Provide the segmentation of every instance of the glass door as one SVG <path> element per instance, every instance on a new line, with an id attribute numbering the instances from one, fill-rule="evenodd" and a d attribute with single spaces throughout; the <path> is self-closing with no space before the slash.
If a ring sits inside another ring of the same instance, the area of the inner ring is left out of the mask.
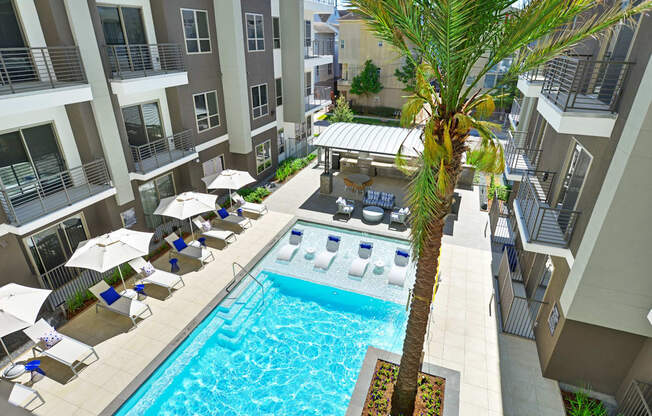
<path id="1" fill-rule="evenodd" d="M 164 139 L 164 134 L 158 105 L 156 102 L 122 108 L 122 111 L 129 144 L 139 148 L 131 150 L 136 162 L 154 156 L 155 152 L 168 150 L 165 142 L 160 142 L 152 146 L 143 146 Z"/>
<path id="2" fill-rule="evenodd" d="M 176 195 L 174 181 L 171 173 L 142 184 L 139 188 L 139 192 L 147 227 L 153 229 L 169 220 L 167 217 L 157 215 L 153 215 L 153 213 L 159 204 L 161 199 Z"/>
<path id="3" fill-rule="evenodd" d="M 563 180 L 557 204 L 558 208 L 571 211 L 575 209 L 585 180 L 591 163 L 591 155 L 580 145 L 575 142 L 572 152 L 568 168 Z M 568 224 L 569 215 L 561 215 L 557 220 L 564 232 Z"/>
<path id="4" fill-rule="evenodd" d="M 0 66 L 0 87 L 11 83 L 15 83 L 38 80 L 34 68 L 31 56 L 29 52 L 22 49 L 16 49 L 12 50 L 4 50 L 0 52 L 2 59 Z M 12 0 L 0 0 L 0 48 L 24 48 L 27 46 L 24 40 L 20 24 L 16 15 Z"/>
<path id="5" fill-rule="evenodd" d="M 152 69 L 150 52 L 146 46 L 147 42 L 145 31 L 140 8 L 132 7 L 104 6 L 98 6 L 98 11 L 105 38 L 106 44 L 111 47 L 108 52 L 110 61 L 121 71 L 142 71 L 146 69 Z"/>

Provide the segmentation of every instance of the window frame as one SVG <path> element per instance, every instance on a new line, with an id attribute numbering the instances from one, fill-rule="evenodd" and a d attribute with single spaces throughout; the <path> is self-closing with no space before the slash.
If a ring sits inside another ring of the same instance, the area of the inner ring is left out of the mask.
<path id="1" fill-rule="evenodd" d="M 281 47 L 280 21 L 280 17 L 272 17 L 273 29 L 273 49 L 280 49 Z"/>
<path id="2" fill-rule="evenodd" d="M 267 139 L 260 143 L 254 147 L 254 155 L 256 163 L 256 167 L 257 175 L 261 174 L 272 167 L 273 163 L 271 139 Z M 262 163 L 259 166 L 259 161 L 257 156 L 258 148 L 262 146 L 263 150 L 263 155 L 265 150 L 265 144 L 268 144 L 269 152 L 269 159 L 264 158 Z M 263 169 L 259 170 L 262 165 Z M 269 162 L 269 163 L 266 167 L 265 165 Z"/>
<path id="3" fill-rule="evenodd" d="M 250 86 L 251 111 L 251 115 L 253 120 L 261 118 L 269 114 L 269 89 L 267 83 L 258 84 Z M 258 88 L 258 93 L 259 105 L 256 107 L 254 107 L 254 88 Z M 266 101 L 264 105 L 262 102 L 262 97 L 260 91 L 260 87 L 265 86 L 266 94 Z M 260 115 L 255 116 L 255 109 L 260 109 Z M 262 108 L 265 107 L 266 109 L 263 114 Z"/>
<path id="4" fill-rule="evenodd" d="M 194 115 L 196 127 L 196 132 L 201 133 L 207 131 L 220 126 L 221 124 L 221 118 L 219 108 L 219 104 L 218 95 L 216 90 L 207 91 L 198 93 L 192 95 L 193 106 L 194 110 Z M 197 114 L 197 110 L 195 101 L 195 97 L 203 95 L 205 100 L 207 113 L 206 118 L 208 122 L 209 127 L 205 129 L 200 130 L 199 125 L 199 120 Z M 209 112 L 208 100 L 207 98 L 210 93 L 215 93 L 215 100 L 217 109 L 217 113 L 211 115 Z M 217 116 L 218 121 L 217 125 L 211 125 L 211 118 Z"/>
<path id="5" fill-rule="evenodd" d="M 157 141 L 158 140 L 162 140 L 169 137 L 166 132 L 166 128 L 163 116 L 161 104 L 159 99 L 158 99 L 136 103 L 131 104 L 120 107 L 120 111 L 123 118 L 123 124 L 126 128 L 123 111 L 126 108 L 138 107 L 143 127 L 145 130 L 145 134 L 147 141 L 147 145 Z M 157 108 L 158 112 L 159 119 L 161 124 L 162 138 L 160 139 L 150 140 L 149 134 L 147 131 L 147 126 L 144 115 L 143 106 L 148 104 L 155 104 Z M 127 143 L 131 146 L 129 142 Z"/>
<path id="6" fill-rule="evenodd" d="M 333 71 L 333 65 L 334 64 L 331 63 L 327 64 L 327 73 L 328 75 L 332 75 Z"/>
<path id="7" fill-rule="evenodd" d="M 275 85 L 276 105 L 277 107 L 283 105 L 282 83 L 282 78 L 276 78 L 275 81 Z"/>
<path id="8" fill-rule="evenodd" d="M 222 169 L 220 172 L 227 169 L 225 165 L 225 158 L 224 154 L 220 154 L 218 155 L 202 162 L 202 173 L 204 177 L 205 177 L 209 175 L 220 173 L 218 172 L 217 171 L 217 167 L 216 163 L 214 163 L 215 172 L 213 173 L 209 173 L 207 174 L 204 169 L 204 164 L 205 164 L 209 162 L 215 162 L 216 160 L 220 160 L 221 161 Z"/>
<path id="9" fill-rule="evenodd" d="M 282 128 L 277 131 L 277 151 L 279 155 L 284 154 L 285 154 L 285 136 L 284 129 Z"/>
<path id="10" fill-rule="evenodd" d="M 247 52 L 264 52 L 265 50 L 264 22 L 264 14 L 245 12 L 245 29 L 247 37 Z M 248 21 L 249 16 L 253 16 L 254 20 L 254 38 L 249 38 Z M 260 17 L 262 28 L 262 32 L 263 33 L 259 34 L 256 29 L 256 19 Z M 251 49 L 249 42 L 253 40 L 256 47 L 256 49 Z M 258 49 L 258 40 L 262 40 L 263 45 L 262 49 Z"/>
<path id="11" fill-rule="evenodd" d="M 182 25 L 182 30 L 184 38 L 184 43 L 186 54 L 190 55 L 199 54 L 205 54 L 212 53 L 212 43 L 210 35 L 210 22 L 208 10 L 198 9 L 184 8 L 180 8 L 180 14 Z M 185 24 L 183 13 L 185 11 L 189 11 L 193 12 L 195 29 L 197 36 L 198 37 L 194 38 L 188 39 L 186 35 Z M 206 14 L 206 22 L 208 33 L 208 38 L 199 37 L 199 27 L 197 17 L 197 12 L 202 12 Z M 197 41 L 198 51 L 196 52 L 188 52 L 188 41 L 193 40 Z M 201 40 L 208 40 L 209 44 L 209 51 L 201 51 Z"/>

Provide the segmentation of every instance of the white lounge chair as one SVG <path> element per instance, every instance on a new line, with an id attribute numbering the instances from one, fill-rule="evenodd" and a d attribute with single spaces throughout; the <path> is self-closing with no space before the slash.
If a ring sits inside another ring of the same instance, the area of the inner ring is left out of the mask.
<path id="1" fill-rule="evenodd" d="M 185 286 L 185 282 L 183 281 L 182 277 L 176 274 L 157 269 L 154 268 L 154 272 L 146 277 L 143 270 L 148 263 L 143 257 L 138 257 L 128 262 L 131 267 L 138 273 L 138 282 L 156 285 L 167 289 L 169 293 L 168 297 L 172 296 L 172 291 L 178 284 L 181 287 Z"/>
<path id="2" fill-rule="evenodd" d="M 355 206 L 355 202 L 351 200 L 347 200 L 342 197 L 340 197 L 336 200 L 337 210 L 336 215 L 340 214 L 348 216 L 348 219 L 350 219 L 354 210 Z"/>
<path id="3" fill-rule="evenodd" d="M 410 213 L 409 208 L 400 208 L 402 209 L 394 210 L 390 215 L 389 229 L 390 228 L 391 228 L 392 223 L 395 223 L 403 225 L 403 226 L 407 226 L 407 222 L 409 214 Z"/>
<path id="4" fill-rule="evenodd" d="M 409 262 L 409 253 L 406 251 L 397 248 L 395 255 L 394 261 L 394 265 L 391 269 L 388 274 L 388 283 L 394 285 L 403 287 L 407 274 Z"/>
<path id="5" fill-rule="evenodd" d="M 27 408 L 32 402 L 38 398 L 41 403 L 36 408 L 41 406 L 46 402 L 41 395 L 35 390 L 22 384 L 10 382 L 6 380 L 0 380 L 0 398 L 6 400 L 11 404 L 18 407 Z M 34 408 L 29 411 L 35 410 Z"/>
<path id="6" fill-rule="evenodd" d="M 228 222 L 232 224 L 238 225 L 243 231 L 247 228 L 252 226 L 251 220 L 248 218 L 230 214 L 225 208 L 221 208 L 215 212 L 217 217 L 223 221 Z"/>
<path id="7" fill-rule="evenodd" d="M 191 241 L 188 245 L 181 239 L 183 243 L 177 242 L 180 238 L 174 232 L 165 237 L 166 242 L 170 245 L 172 250 L 169 251 L 169 256 L 172 256 L 173 251 L 181 255 L 200 261 L 202 267 L 206 261 L 210 258 L 214 260 L 213 252 L 207 248 L 202 246 L 198 241 Z"/>
<path id="8" fill-rule="evenodd" d="M 277 260 L 286 261 L 290 261 L 300 246 L 302 241 L 303 231 L 298 229 L 292 229 L 290 235 L 289 240 L 287 244 L 280 248 L 277 254 Z"/>
<path id="9" fill-rule="evenodd" d="M 369 263 L 373 248 L 373 244 L 369 242 L 360 242 L 358 252 L 358 257 L 351 264 L 349 270 L 349 275 L 357 277 L 362 277 L 364 274 Z"/>
<path id="10" fill-rule="evenodd" d="M 213 227 L 210 221 L 205 220 L 202 216 L 198 216 L 192 221 L 198 229 L 202 231 L 202 235 L 211 238 L 219 240 L 223 242 L 228 245 L 236 240 L 236 234 L 231 231 L 225 230 L 218 228 Z M 209 229 L 204 228 L 204 224 L 210 225 Z"/>
<path id="11" fill-rule="evenodd" d="M 41 338 L 49 332 L 54 331 L 54 328 L 43 319 L 39 319 L 34 325 L 22 330 L 36 344 L 32 349 L 35 358 L 38 353 L 53 359 L 69 367 L 73 373 L 73 378 L 78 376 L 78 367 L 82 365 L 84 361 L 94 355 L 96 361 L 100 359 L 94 348 L 88 345 L 66 335 L 58 333 L 63 338 L 50 348 L 46 348 L 45 344 Z"/>
<path id="12" fill-rule="evenodd" d="M 238 208 L 240 208 L 246 211 L 259 215 L 263 215 L 268 212 L 268 208 L 264 204 L 260 204 L 248 202 L 239 194 L 235 193 L 233 196 L 233 200 L 238 204 Z"/>
<path id="13" fill-rule="evenodd" d="M 316 255 L 314 264 L 316 268 L 320 268 L 326 270 L 329 268 L 331 263 L 337 254 L 341 238 L 340 236 L 333 235 L 329 235 L 327 239 L 326 250 L 321 252 Z"/>
<path id="14" fill-rule="evenodd" d="M 133 324 L 133 328 L 137 326 L 136 319 L 139 318 L 148 311 L 150 317 L 153 314 L 148 304 L 141 301 L 124 296 L 120 296 L 115 302 L 108 304 L 101 294 L 102 293 L 109 289 L 109 285 L 103 280 L 100 280 L 97 284 L 89 288 L 90 292 L 99 300 L 96 304 L 96 312 L 99 307 L 102 307 L 116 313 L 130 318 Z"/>

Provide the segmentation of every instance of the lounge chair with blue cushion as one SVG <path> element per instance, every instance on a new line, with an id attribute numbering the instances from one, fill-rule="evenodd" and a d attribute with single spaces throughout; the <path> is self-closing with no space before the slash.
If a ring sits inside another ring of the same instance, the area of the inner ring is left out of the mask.
<path id="1" fill-rule="evenodd" d="M 303 231 L 298 229 L 292 229 L 291 232 L 288 243 L 279 249 L 277 256 L 277 260 L 286 261 L 290 261 L 300 246 L 302 241 Z"/>
<path id="2" fill-rule="evenodd" d="M 402 286 L 404 285 L 407 274 L 409 263 L 409 254 L 406 250 L 397 249 L 395 253 L 394 265 L 388 274 L 388 283 L 393 285 Z"/>
<path id="3" fill-rule="evenodd" d="M 221 208 L 215 212 L 220 220 L 239 226 L 243 231 L 247 228 L 252 226 L 251 220 L 248 218 L 230 214 L 225 208 Z"/>
<path id="4" fill-rule="evenodd" d="M 360 242 L 358 252 L 358 257 L 352 262 L 348 272 L 350 276 L 358 277 L 362 277 L 366 270 L 369 263 L 372 252 L 373 246 L 371 242 Z"/>
<path id="5" fill-rule="evenodd" d="M 172 294 L 172 290 L 179 286 L 179 288 L 185 286 L 185 283 L 180 275 L 155 268 L 142 257 L 138 257 L 127 262 L 137 274 L 136 277 L 139 283 L 145 283 L 155 285 L 167 289 L 169 298 Z"/>
<path id="6" fill-rule="evenodd" d="M 165 239 L 172 249 L 169 252 L 169 256 L 172 256 L 173 251 L 181 255 L 200 261 L 202 267 L 209 258 L 215 260 L 212 251 L 206 247 L 202 246 L 198 241 L 192 241 L 187 244 L 183 239 L 176 235 L 173 231 L 172 233 L 165 237 Z"/>
<path id="7" fill-rule="evenodd" d="M 326 250 L 322 251 L 316 255 L 314 264 L 316 268 L 320 268 L 326 270 L 329 268 L 331 263 L 337 254 L 339 248 L 341 237 L 334 235 L 329 235 L 327 239 Z"/>
<path id="8" fill-rule="evenodd" d="M 141 301 L 124 296 L 119 294 L 102 279 L 97 284 L 89 288 L 90 292 L 99 300 L 96 304 L 96 313 L 99 306 L 103 308 L 130 318 L 133 324 L 133 328 L 137 326 L 136 319 L 142 317 L 147 311 L 151 317 L 152 313 L 149 305 Z"/>

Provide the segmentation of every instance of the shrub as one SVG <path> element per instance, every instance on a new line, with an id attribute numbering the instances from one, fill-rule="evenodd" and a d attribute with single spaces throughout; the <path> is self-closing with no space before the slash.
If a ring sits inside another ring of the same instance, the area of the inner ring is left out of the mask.
<path id="1" fill-rule="evenodd" d="M 275 180 L 279 182 L 283 182 L 284 181 L 293 174 L 307 166 L 312 160 L 316 158 L 316 154 L 311 152 L 307 157 L 303 158 L 289 158 L 285 160 L 280 164 L 275 173 Z"/>
<path id="2" fill-rule="evenodd" d="M 307 155 L 306 159 L 309 161 L 310 161 L 314 160 L 317 156 L 317 154 L 315 153 L 311 153 Z"/>
<path id="3" fill-rule="evenodd" d="M 591 398 L 583 391 L 578 391 L 570 401 L 569 401 L 567 410 L 570 416 L 606 416 L 607 413 L 602 402 Z"/>
<path id="4" fill-rule="evenodd" d="M 115 283 L 121 282 L 119 270 L 116 268 L 111 275 L 105 278 L 106 282 L 110 285 L 117 284 Z M 119 267 L 121 268 L 123 277 L 125 280 L 134 273 L 133 269 L 128 265 L 130 264 L 125 263 Z"/>
<path id="5" fill-rule="evenodd" d="M 351 107 L 355 114 L 368 115 L 373 115 L 386 118 L 396 118 L 395 113 L 399 112 L 400 114 L 400 109 L 390 107 L 378 106 L 373 106 L 355 105 L 354 103 Z"/>
<path id="6" fill-rule="evenodd" d="M 330 121 L 334 123 L 337 122 L 352 122 L 354 117 L 353 111 L 350 109 L 345 97 L 342 94 L 336 101 L 336 106 L 334 107 L 332 116 L 330 117 Z"/>
<path id="7" fill-rule="evenodd" d="M 83 307 L 86 301 L 94 298 L 93 294 L 88 290 L 84 290 L 74 293 L 70 298 L 65 301 L 67 309 L 71 314 Z"/>
<path id="8" fill-rule="evenodd" d="M 240 190 L 240 194 L 247 202 L 258 203 L 262 202 L 263 198 L 269 195 L 270 191 L 264 187 L 258 187 L 254 189 L 250 188 L 244 188 Z"/>

